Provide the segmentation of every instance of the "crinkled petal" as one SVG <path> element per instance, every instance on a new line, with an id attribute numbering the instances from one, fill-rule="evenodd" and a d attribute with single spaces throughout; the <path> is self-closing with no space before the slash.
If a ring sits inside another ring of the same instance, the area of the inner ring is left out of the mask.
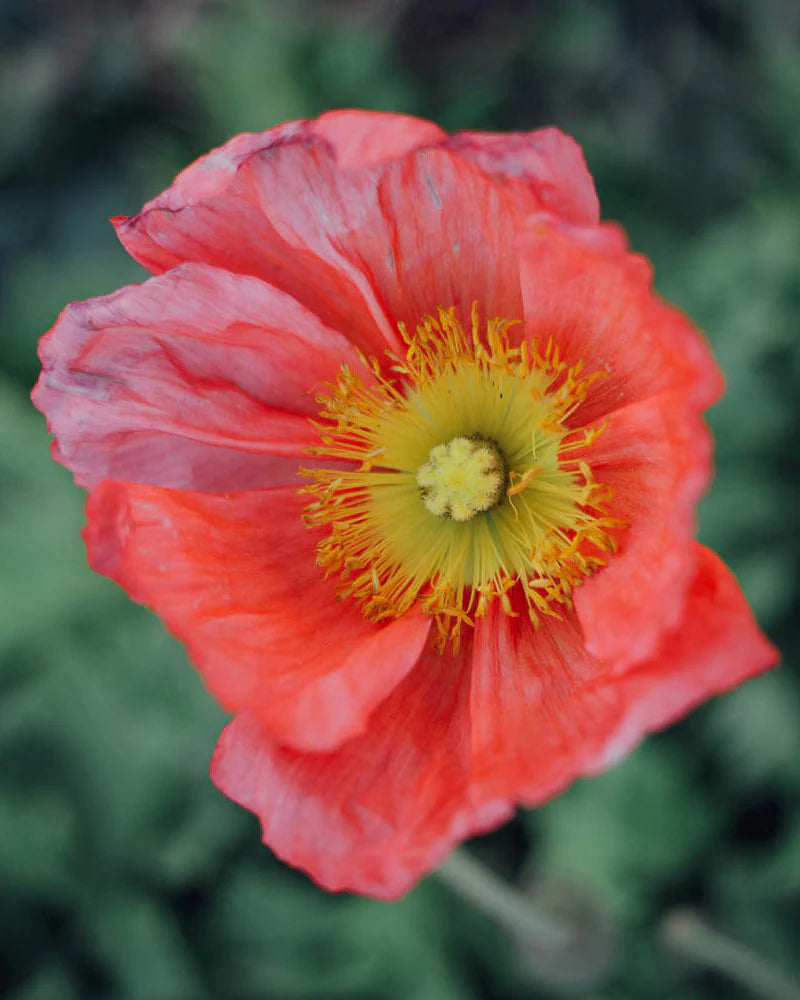
<path id="1" fill-rule="evenodd" d="M 117 222 L 119 235 L 132 254 L 153 270 L 162 270 L 185 260 L 206 261 L 244 274 L 254 274 L 285 290 L 368 353 L 381 355 L 387 346 L 400 350 L 397 321 L 415 325 L 425 314 L 456 305 L 466 319 L 475 300 L 487 316 L 520 317 L 522 309 L 514 243 L 517 215 L 514 204 L 491 178 L 463 158 L 437 147 L 419 149 L 395 161 L 358 169 L 342 169 L 329 143 L 309 133 L 252 155 L 242 162 L 230 184 L 210 197 L 176 207 L 174 196 L 168 198 L 169 211 L 153 201 L 139 216 Z"/>
<path id="2" fill-rule="evenodd" d="M 365 732 L 331 753 L 298 753 L 271 742 L 251 715 L 240 715 L 224 730 L 211 765 L 212 780 L 230 798 L 259 815 L 265 843 L 283 860 L 306 871 L 320 885 L 332 891 L 351 890 L 385 899 L 397 898 L 443 859 L 455 843 L 504 820 L 511 810 L 507 803 L 491 802 L 472 808 L 468 796 L 470 758 L 468 675 L 461 658 L 449 654 L 439 655 L 429 646 L 413 671 L 375 711 Z"/>
<path id="3" fill-rule="evenodd" d="M 446 134 L 434 123 L 408 115 L 351 109 L 329 111 L 315 120 L 301 119 L 287 122 L 257 133 L 241 133 L 200 157 L 177 175 L 171 187 L 145 205 L 143 211 L 155 208 L 178 211 L 190 204 L 195 204 L 224 190 L 232 181 L 240 165 L 255 153 L 268 151 L 294 140 L 317 136 L 331 146 L 340 167 L 371 166 L 398 157 L 426 145 L 434 145 L 446 138 Z"/>
<path id="4" fill-rule="evenodd" d="M 138 215 L 113 219 L 120 241 L 136 259 L 155 274 L 187 261 L 207 262 L 239 273 L 259 276 L 288 292 L 316 313 L 326 323 L 342 331 L 366 353 L 381 353 L 386 346 L 399 346 L 394 320 L 385 315 L 368 275 L 346 257 L 347 234 L 365 214 L 381 215 L 376 199 L 377 168 L 381 162 L 444 137 L 436 125 L 406 116 L 354 111 L 330 112 L 314 122 L 296 121 L 262 133 L 239 136 L 183 171 L 169 189 L 146 205 Z M 343 171 L 358 165 L 366 169 Z"/>
<path id="5" fill-rule="evenodd" d="M 594 687 L 590 686 L 582 696 L 582 704 L 589 713 L 596 699 L 609 699 L 613 692 L 621 705 L 618 717 L 599 755 L 585 761 L 586 774 L 602 770 L 622 758 L 648 734 L 669 725 L 709 698 L 729 690 L 775 665 L 780 654 L 760 631 L 734 576 L 714 552 L 696 543 L 696 570 L 683 617 L 677 628 L 667 635 L 655 655 L 620 678 L 606 677 Z"/>
<path id="6" fill-rule="evenodd" d="M 598 705 L 596 716 L 574 711 L 574 692 L 592 679 L 598 665 L 587 655 L 579 627 L 568 614 L 563 621 L 546 618 L 534 629 L 523 609 L 518 618 L 507 615 L 497 601 L 492 603 L 485 618 L 476 621 L 472 672 L 470 713 L 473 757 L 473 795 L 479 800 L 506 796 L 512 803 L 524 798 L 545 798 L 559 790 L 576 776 L 581 755 L 588 750 L 598 753 L 613 716 L 614 705 Z"/>
<path id="7" fill-rule="evenodd" d="M 441 150 L 435 149 L 420 151 L 387 168 L 380 181 L 378 191 L 385 222 L 379 241 L 360 239 L 357 253 L 369 268 L 390 315 L 407 323 L 412 331 L 420 317 L 453 306 L 467 324 L 473 303 L 477 303 L 484 317 L 519 317 L 522 309 L 515 249 L 515 220 L 512 206 L 501 190 L 489 182 L 478 169 Z"/>
<path id="8" fill-rule="evenodd" d="M 581 147 L 574 140 L 556 128 L 545 128 L 527 133 L 504 133 L 460 132 L 451 137 L 445 145 L 490 174 L 513 184 L 527 187 L 536 199 L 536 205 L 569 221 L 592 227 L 599 221 L 599 204 L 592 178 L 587 168 Z"/>
<path id="9" fill-rule="evenodd" d="M 371 625 L 351 602 L 336 600 L 337 581 L 326 580 L 315 563 L 315 546 L 320 533 L 306 528 L 301 520 L 304 500 L 293 487 L 215 496 L 106 481 L 91 494 L 87 507 L 88 523 L 85 534 L 92 568 L 116 580 L 133 598 L 153 608 L 182 642 L 216 698 L 230 711 L 249 710 L 274 740 L 302 749 L 331 748 L 362 730 L 371 711 L 398 683 L 417 660 L 429 630 L 430 619 L 421 612 L 404 616 L 385 626 Z"/>
<path id="10" fill-rule="evenodd" d="M 446 139 L 446 133 L 437 125 L 429 121 L 402 114 L 349 109 L 329 111 L 308 125 L 310 133 L 326 140 L 334 150 L 337 163 L 344 169 L 371 166 L 395 159 L 422 147 L 435 145 Z"/>
<path id="11" fill-rule="evenodd" d="M 702 337 L 680 312 L 666 305 L 653 293 L 651 266 L 642 258 L 623 250 L 615 230 L 591 230 L 564 224 L 550 217 L 541 215 L 530 219 L 518 237 L 520 273 L 527 336 L 545 345 L 552 337 L 566 363 L 583 363 L 587 373 L 602 372 L 606 376 L 592 384 L 588 399 L 573 417 L 577 425 L 588 422 L 635 401 L 671 389 L 684 388 L 689 405 L 700 411 L 718 399 L 723 387 L 721 375 Z"/>
<path id="12" fill-rule="evenodd" d="M 664 631 L 675 627 L 683 611 L 687 588 L 694 573 L 695 550 L 691 543 L 696 527 L 695 505 L 711 478 L 711 439 L 704 422 L 687 404 L 681 391 L 661 393 L 612 412 L 604 422 L 605 428 L 585 454 L 596 479 L 613 490 L 607 505 L 608 515 L 625 523 L 625 528 L 617 532 L 619 551 L 607 557 L 607 566 L 581 584 L 573 595 L 588 652 L 621 668 L 652 655 Z"/>
<path id="13" fill-rule="evenodd" d="M 305 305 L 327 325 L 341 331 L 365 353 L 380 353 L 388 346 L 397 346 L 396 329 L 383 313 L 368 279 L 359 270 L 348 267 L 327 245 L 321 255 L 305 242 L 288 239 L 273 225 L 272 208 L 281 216 L 296 210 L 316 216 L 315 226 L 324 229 L 328 210 L 344 209 L 336 182 L 344 179 L 329 143 L 310 134 L 303 123 L 293 123 L 293 130 L 268 134 L 262 147 L 253 140 L 247 154 L 224 157 L 227 146 L 216 153 L 225 163 L 213 168 L 214 184 L 207 181 L 201 164 L 195 164 L 178 177 L 175 184 L 134 216 L 113 218 L 118 237 L 131 255 L 155 275 L 186 262 L 206 263 L 243 275 L 259 276 Z M 374 201 L 374 178 L 371 171 L 360 172 L 344 185 L 353 209 L 363 197 Z"/>
<path id="14" fill-rule="evenodd" d="M 777 653 L 760 632 L 732 574 L 714 554 L 698 544 L 695 556 L 696 569 L 682 621 L 664 640 L 652 658 L 622 675 L 610 673 L 586 652 L 578 623 L 568 617 L 564 622 L 546 621 L 536 631 L 492 606 L 489 615 L 476 626 L 471 702 L 474 796 L 491 800 L 504 795 L 532 806 L 556 794 L 578 776 L 599 772 L 631 750 L 646 734 L 670 724 L 705 699 L 732 688 L 776 663 Z"/>
<path id="15" fill-rule="evenodd" d="M 350 278 L 393 332 L 399 320 L 413 327 L 422 316 L 454 305 L 467 320 L 474 300 L 487 315 L 519 316 L 521 305 L 514 247 L 515 222 L 512 210 L 503 193 L 479 169 L 440 149 L 424 149 L 375 170 L 342 171 L 322 149 L 294 146 L 266 161 L 250 160 L 240 175 L 258 190 L 262 210 L 286 244 L 299 253 L 311 253 Z M 275 189 L 281 190 L 284 196 L 276 200 Z"/>
<path id="16" fill-rule="evenodd" d="M 260 281 L 203 265 L 184 265 L 165 275 L 100 298 L 68 306 L 39 346 L 44 369 L 32 397 L 56 436 L 54 456 L 73 471 L 79 484 L 90 487 L 106 477 L 211 493 L 262 487 L 294 480 L 304 452 L 318 437 L 308 419 L 317 409 L 311 389 L 335 377 L 342 363 L 358 364 L 358 356 L 345 338 L 323 326 L 313 314 L 283 293 Z"/>
<path id="17" fill-rule="evenodd" d="M 181 171 L 167 190 L 145 204 L 142 214 L 154 209 L 176 213 L 189 205 L 197 204 L 225 190 L 232 182 L 240 165 L 255 153 L 270 150 L 288 142 L 304 137 L 307 133 L 308 122 L 304 119 L 284 123 L 262 132 L 238 134 L 219 147 L 210 150 Z M 121 216 L 111 220 L 115 225 L 124 223 L 126 218 Z"/>

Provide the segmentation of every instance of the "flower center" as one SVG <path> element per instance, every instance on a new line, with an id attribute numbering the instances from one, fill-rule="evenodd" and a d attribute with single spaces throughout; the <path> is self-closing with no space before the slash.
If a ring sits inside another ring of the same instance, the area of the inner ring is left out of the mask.
<path id="1" fill-rule="evenodd" d="M 366 360 L 361 374 L 344 366 L 337 380 L 318 396 L 320 444 L 311 453 L 334 461 L 338 467 L 304 470 L 310 501 L 303 515 L 308 526 L 327 529 L 317 548 L 317 562 L 327 575 L 339 575 L 341 595 L 355 600 L 373 622 L 398 617 L 416 604 L 436 619 L 442 645 L 449 640 L 457 645 L 462 627 L 468 627 L 497 599 L 508 614 L 526 613 L 537 626 L 543 614 L 559 616 L 559 607 L 571 607 L 571 592 L 616 547 L 612 530 L 622 525 L 606 515 L 607 488 L 596 482 L 586 460 L 587 450 L 603 428 L 573 428 L 573 417 L 598 375 L 582 376 L 582 365 L 567 366 L 551 341 L 542 351 L 536 342 L 512 343 L 508 332 L 516 324 L 499 318 L 482 325 L 473 306 L 471 330 L 466 333 L 450 309 L 424 318 L 413 335 L 400 325 L 407 356 Z"/>
<path id="2" fill-rule="evenodd" d="M 424 505 L 432 514 L 449 518 L 459 522 L 468 521 L 478 513 L 495 507 L 503 495 L 506 476 L 505 464 L 496 444 L 479 438 L 468 438 L 460 436 L 432 448 L 425 463 L 418 468 L 416 479 Z"/>

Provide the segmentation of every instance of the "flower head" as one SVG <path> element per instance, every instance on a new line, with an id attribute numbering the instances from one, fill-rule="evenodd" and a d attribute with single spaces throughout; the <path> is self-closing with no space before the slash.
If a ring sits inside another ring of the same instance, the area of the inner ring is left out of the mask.
<path id="1" fill-rule="evenodd" d="M 155 277 L 111 295 L 68 306 L 41 344 L 43 373 L 33 395 L 54 433 L 53 452 L 90 491 L 86 537 L 91 565 L 155 610 L 182 641 L 215 697 L 234 715 L 213 755 L 212 778 L 225 793 L 260 816 L 265 842 L 324 886 L 393 898 L 441 860 L 456 841 L 505 820 L 517 803 L 534 804 L 618 759 L 648 733 L 775 662 L 727 568 L 693 539 L 695 505 L 710 476 L 710 444 L 700 413 L 721 394 L 721 378 L 704 342 L 685 317 L 653 295 L 649 264 L 628 251 L 620 229 L 600 222 L 597 200 L 578 145 L 555 129 L 512 135 L 464 133 L 448 137 L 430 123 L 398 115 L 342 111 L 233 139 L 188 168 L 137 216 L 113 220 L 123 244 Z"/>

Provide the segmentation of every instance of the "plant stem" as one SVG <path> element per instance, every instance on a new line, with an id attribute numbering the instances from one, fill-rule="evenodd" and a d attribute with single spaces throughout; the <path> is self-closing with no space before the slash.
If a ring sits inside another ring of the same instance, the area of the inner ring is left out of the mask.
<path id="1" fill-rule="evenodd" d="M 444 864 L 436 871 L 437 875 L 453 889 L 503 926 L 517 937 L 535 942 L 541 947 L 561 947 L 571 936 L 570 930 L 556 919 L 546 908 L 537 906 L 536 901 L 526 896 L 498 877 L 460 848 L 453 852 Z"/>
<path id="2" fill-rule="evenodd" d="M 800 1000 L 800 986 L 747 947 L 708 926 L 698 915 L 689 910 L 678 910 L 668 915 L 661 924 L 661 932 L 664 942 L 674 951 L 698 963 L 714 969 L 745 987 L 764 1000 Z"/>

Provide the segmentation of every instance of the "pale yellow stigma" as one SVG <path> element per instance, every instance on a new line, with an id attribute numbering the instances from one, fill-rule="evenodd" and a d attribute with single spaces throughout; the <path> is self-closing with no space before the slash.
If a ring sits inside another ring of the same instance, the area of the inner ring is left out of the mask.
<path id="1" fill-rule="evenodd" d="M 460 436 L 432 448 L 425 463 L 417 470 L 416 479 L 425 507 L 434 515 L 446 517 L 458 522 L 468 521 L 478 513 L 489 510 L 497 505 L 503 494 L 506 475 L 505 463 L 494 443 L 480 439 Z"/>

